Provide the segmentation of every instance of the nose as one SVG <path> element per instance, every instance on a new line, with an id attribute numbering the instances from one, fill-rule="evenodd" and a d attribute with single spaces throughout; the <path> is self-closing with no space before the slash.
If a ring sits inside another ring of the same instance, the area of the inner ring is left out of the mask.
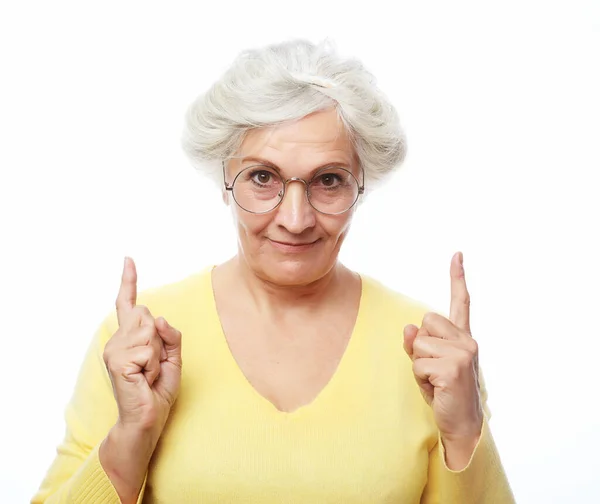
<path id="1" fill-rule="evenodd" d="M 275 222 L 286 229 L 291 233 L 300 234 L 307 229 L 314 227 L 316 220 L 316 212 L 307 200 L 305 183 L 301 180 L 290 180 L 287 185 L 283 199 L 276 211 Z"/>

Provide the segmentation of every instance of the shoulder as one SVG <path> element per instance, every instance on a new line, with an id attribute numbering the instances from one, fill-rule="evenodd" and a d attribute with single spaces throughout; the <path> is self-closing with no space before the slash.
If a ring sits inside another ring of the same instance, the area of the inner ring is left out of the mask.
<path id="1" fill-rule="evenodd" d="M 418 300 L 390 287 L 381 281 L 364 274 L 360 274 L 362 280 L 363 298 L 364 303 L 369 306 L 369 310 L 374 316 L 388 320 L 401 321 L 405 323 L 411 323 L 419 325 L 426 312 L 433 311 L 432 308 L 422 301 Z"/>
<path id="2" fill-rule="evenodd" d="M 210 282 L 210 278 L 212 267 L 206 267 L 184 277 L 161 285 L 148 288 L 138 293 L 138 304 L 159 305 L 179 304 L 185 300 L 190 301 L 190 297 L 206 296 L 211 291 Z"/>
<path id="3" fill-rule="evenodd" d="M 147 288 L 138 292 L 137 304 L 146 306 L 154 317 L 164 316 L 173 326 L 175 320 L 188 319 L 194 316 L 202 315 L 202 310 L 207 310 L 211 306 L 212 298 L 211 274 L 212 266 L 208 266 L 200 270 L 191 273 L 183 277 L 160 285 Z M 110 330 L 109 332 L 116 330 L 117 325 L 116 310 L 113 309 L 105 318 L 104 323 Z"/>

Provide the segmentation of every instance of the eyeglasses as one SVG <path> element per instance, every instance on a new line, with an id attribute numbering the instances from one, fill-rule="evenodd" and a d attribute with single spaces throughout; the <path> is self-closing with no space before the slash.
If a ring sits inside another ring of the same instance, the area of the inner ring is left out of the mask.
<path id="1" fill-rule="evenodd" d="M 271 167 L 259 164 L 250 166 L 238 173 L 231 184 L 224 182 L 226 190 L 231 192 L 236 203 L 245 211 L 256 214 L 268 213 L 278 207 L 283 200 L 288 182 L 297 181 L 304 183 L 308 202 L 318 212 L 329 215 L 336 215 L 344 213 L 354 206 L 360 194 L 364 194 L 364 182 L 361 186 L 355 176 L 347 169 L 335 166 L 322 168 L 308 181 L 298 177 L 294 177 L 284 180 L 277 170 Z M 223 161 L 223 172 L 225 180 L 225 165 Z"/>

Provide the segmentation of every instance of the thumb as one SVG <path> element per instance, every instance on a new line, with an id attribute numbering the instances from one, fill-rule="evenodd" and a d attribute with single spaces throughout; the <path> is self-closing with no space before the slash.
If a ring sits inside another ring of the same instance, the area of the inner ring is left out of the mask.
<path id="1" fill-rule="evenodd" d="M 169 356 L 176 355 L 181 356 L 181 332 L 169 324 L 164 317 L 158 317 L 156 320 L 156 327 L 159 335 L 163 342 L 166 351 Z"/>
<path id="2" fill-rule="evenodd" d="M 418 327 L 412 324 L 404 326 L 404 349 L 408 355 L 412 359 L 413 357 L 413 344 L 418 332 Z"/>

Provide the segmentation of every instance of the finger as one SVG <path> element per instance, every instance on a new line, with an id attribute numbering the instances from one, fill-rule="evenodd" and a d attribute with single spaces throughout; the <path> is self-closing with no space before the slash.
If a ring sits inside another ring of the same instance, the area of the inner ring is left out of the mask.
<path id="1" fill-rule="evenodd" d="M 150 387 L 151 387 L 160 374 L 160 366 L 159 357 L 160 353 L 156 351 L 156 349 L 151 346 L 147 346 L 143 347 L 136 347 L 132 352 L 140 349 L 137 354 L 133 355 L 132 358 L 136 364 L 143 366 L 143 373 Z"/>
<path id="2" fill-rule="evenodd" d="M 434 398 L 434 390 L 435 388 L 430 381 L 431 369 L 429 361 L 434 361 L 438 359 L 417 358 L 413 362 L 413 372 L 416 381 L 422 391 L 425 398 L 430 405 Z"/>
<path id="3" fill-rule="evenodd" d="M 165 343 L 160 335 L 160 331 L 163 330 L 164 332 L 164 326 L 168 325 L 163 317 L 158 317 L 155 321 L 155 329 L 157 338 L 160 342 L 160 362 L 166 361 L 168 357 L 167 352 L 165 347 Z"/>
<path id="4" fill-rule="evenodd" d="M 116 308 L 119 327 L 124 322 L 129 312 L 135 307 L 137 298 L 137 274 L 134 262 L 131 258 L 125 256 L 124 264 L 120 286 L 116 301 Z"/>
<path id="5" fill-rule="evenodd" d="M 457 353 L 456 341 L 454 341 L 428 336 L 419 336 L 415 338 L 413 345 L 413 359 L 422 358 L 440 358 L 449 356 Z"/>
<path id="6" fill-rule="evenodd" d="M 470 334 L 470 297 L 467 289 L 464 271 L 463 260 L 463 256 L 462 252 L 458 252 L 452 258 L 450 271 L 451 281 L 451 291 L 450 314 L 449 319 L 456 327 Z"/>
<path id="7" fill-rule="evenodd" d="M 128 331 L 125 337 L 124 337 L 120 346 L 123 348 L 132 348 L 138 346 L 150 346 L 153 339 L 160 339 L 158 336 L 154 327 L 146 325 L 142 325 Z"/>
<path id="8" fill-rule="evenodd" d="M 427 335 L 430 336 L 450 340 L 460 339 L 460 333 L 457 327 L 449 320 L 445 317 L 435 312 L 427 312 L 422 319 L 422 327 L 427 331 Z"/>
<path id="9" fill-rule="evenodd" d="M 403 345 L 404 349 L 408 356 L 412 359 L 413 355 L 413 343 L 417 335 L 418 330 L 417 326 L 413 324 L 409 324 L 404 327 L 404 340 Z"/>
<path id="10" fill-rule="evenodd" d="M 155 320 L 147 306 L 137 304 L 132 311 L 136 314 L 131 317 L 135 322 L 135 326 L 144 326 L 155 327 Z"/>
<path id="11" fill-rule="evenodd" d="M 453 385 L 455 386 L 455 378 L 460 371 L 457 369 L 457 363 L 454 359 L 432 358 L 415 358 L 413 362 L 413 371 L 416 377 L 420 380 L 426 380 L 435 388 L 439 388 L 445 390 L 450 390 Z M 468 356 L 465 352 L 465 358 Z"/>
<path id="12" fill-rule="evenodd" d="M 139 383 L 143 375 L 150 387 L 160 374 L 160 365 L 158 356 L 152 347 L 148 346 L 136 346 L 136 347 L 125 350 L 120 354 L 118 362 L 111 362 L 110 370 L 112 375 L 118 374 L 127 381 Z"/>
<path id="13" fill-rule="evenodd" d="M 181 345 L 182 335 L 180 331 L 170 325 L 163 316 L 157 319 L 157 325 L 158 333 L 163 343 L 167 357 L 167 360 L 180 367 L 182 363 L 181 350 Z"/>
<path id="14" fill-rule="evenodd" d="M 136 304 L 133 308 L 129 310 L 119 326 L 119 328 L 121 335 L 128 339 L 129 337 L 129 333 L 135 329 L 142 326 L 146 326 L 154 328 L 155 324 L 155 320 L 147 306 L 138 304 Z"/>
<path id="15" fill-rule="evenodd" d="M 403 329 L 406 331 L 408 327 L 413 327 L 417 330 L 409 329 L 410 333 L 407 339 L 405 331 L 404 345 L 404 349 L 408 354 L 408 350 L 410 350 L 409 357 L 414 360 L 414 348 L 415 340 L 420 336 L 430 336 L 426 328 L 421 325 L 421 327 L 418 327 L 412 324 L 411 324 Z"/>
<path id="16" fill-rule="evenodd" d="M 144 325 L 129 332 L 126 348 L 132 348 L 140 346 L 150 346 L 159 357 L 160 361 L 166 360 L 166 353 L 163 342 L 159 335 L 155 325 L 149 326 Z"/>
<path id="17" fill-rule="evenodd" d="M 420 383 L 429 383 L 433 385 L 431 382 L 436 371 L 436 366 L 439 366 L 439 359 L 431 358 L 418 358 L 413 361 L 413 371 L 416 377 Z"/>

